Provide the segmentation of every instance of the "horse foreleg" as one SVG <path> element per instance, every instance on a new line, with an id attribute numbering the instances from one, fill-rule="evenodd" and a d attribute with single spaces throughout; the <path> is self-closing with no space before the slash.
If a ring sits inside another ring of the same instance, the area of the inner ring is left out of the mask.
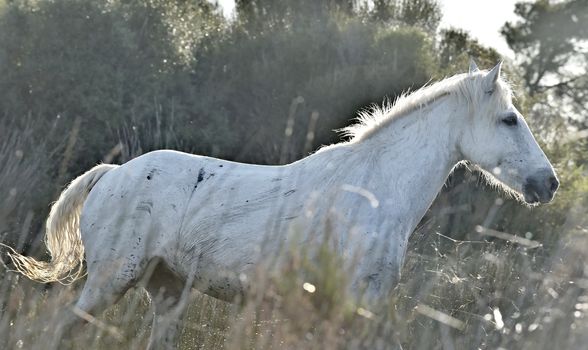
<path id="1" fill-rule="evenodd" d="M 400 275 L 400 269 L 394 260 L 383 258 L 370 258 L 368 257 L 359 263 L 352 278 L 351 289 L 352 296 L 361 297 L 363 304 L 368 307 L 373 307 L 377 310 L 379 305 L 388 301 L 397 283 Z"/>

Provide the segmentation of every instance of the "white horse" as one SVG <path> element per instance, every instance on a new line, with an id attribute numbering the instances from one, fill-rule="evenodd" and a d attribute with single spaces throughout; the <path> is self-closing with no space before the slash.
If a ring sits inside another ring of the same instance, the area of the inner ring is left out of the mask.
<path id="1" fill-rule="evenodd" d="M 180 317 L 184 308 L 182 294 L 192 288 L 221 299 L 232 300 L 246 290 L 247 277 L 266 254 L 276 254 L 289 238 L 288 227 L 301 229 L 308 245 L 321 238 L 320 226 L 326 216 L 336 215 L 330 228 L 341 243 L 339 249 L 342 256 L 352 256 L 356 249 L 363 250 L 350 289 L 365 290 L 371 301 L 385 297 L 396 284 L 405 255 L 408 238 L 431 204 L 454 167 L 463 160 L 475 164 L 495 183 L 512 196 L 532 205 L 551 201 L 559 185 L 552 166 L 536 142 L 522 116 L 512 104 L 510 89 L 500 77 L 500 63 L 489 72 L 479 71 L 473 62 L 469 73 L 454 76 L 398 99 L 394 106 L 362 113 L 357 124 L 344 129 L 351 140 L 326 147 L 297 162 L 282 166 L 251 165 L 166 150 L 147 153 L 122 165 L 99 165 L 74 180 L 53 206 L 47 222 L 46 243 L 52 258 L 49 262 L 40 262 L 13 252 L 11 256 L 17 270 L 32 279 L 44 282 L 71 282 L 80 276 L 85 253 L 87 279 L 76 308 L 95 315 L 114 302 L 141 279 L 147 280 L 145 287 L 153 300 L 155 313 L 150 341 L 150 347 L 173 347 L 177 337 Z"/>

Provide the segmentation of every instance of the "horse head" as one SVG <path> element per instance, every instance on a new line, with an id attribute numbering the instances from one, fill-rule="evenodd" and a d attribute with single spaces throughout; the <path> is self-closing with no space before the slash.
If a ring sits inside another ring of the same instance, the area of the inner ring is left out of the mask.
<path id="1" fill-rule="evenodd" d="M 550 202 L 559 186 L 559 182 L 551 164 L 533 136 L 530 129 L 522 115 L 512 103 L 512 94 L 508 85 L 501 77 L 501 62 L 489 71 L 480 71 L 472 60 L 468 77 L 467 94 L 469 109 L 462 124 L 464 127 L 458 139 L 458 146 L 464 159 L 473 163 L 480 168 L 490 181 L 515 197 L 531 205 Z"/>

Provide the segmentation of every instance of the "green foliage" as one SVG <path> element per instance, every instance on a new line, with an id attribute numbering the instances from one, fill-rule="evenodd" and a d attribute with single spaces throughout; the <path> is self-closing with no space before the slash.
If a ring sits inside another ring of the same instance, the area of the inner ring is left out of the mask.
<path id="1" fill-rule="evenodd" d="M 414 26 L 422 28 L 431 34 L 435 32 L 441 19 L 441 15 L 440 6 L 438 2 L 434 0 L 403 0 L 399 7 L 400 9 L 399 16 L 402 20 L 402 22 L 410 26 Z"/>
<path id="2" fill-rule="evenodd" d="M 439 63 L 442 69 L 448 69 L 451 71 L 458 71 L 469 65 L 470 58 L 474 58 L 479 67 L 493 67 L 501 58 L 498 52 L 491 48 L 483 46 L 476 40 L 471 38 L 469 34 L 463 30 L 451 28 L 453 29 L 443 29 L 440 34 L 439 47 Z"/>
<path id="3" fill-rule="evenodd" d="M 284 132 L 288 118 L 296 120 L 288 152 L 288 162 L 303 156 L 305 139 L 313 112 L 319 112 L 319 121 L 315 131 L 319 142 L 336 140 L 331 130 L 346 125 L 355 110 L 369 103 L 379 103 L 384 95 L 394 95 L 414 85 L 418 86 L 424 83 L 431 74 L 432 64 L 429 56 L 422 53 L 431 50 L 431 40 L 417 29 L 382 29 L 378 32 L 358 21 L 348 21 L 339 25 L 330 21 L 313 23 L 301 28 L 277 28 L 270 34 L 260 34 L 244 41 L 245 34 L 238 27 L 219 49 L 197 57 L 198 63 L 207 65 L 205 71 L 198 69 L 192 74 L 195 80 L 205 82 L 197 88 L 197 96 L 211 90 L 216 92 L 213 102 L 202 98 L 195 106 L 195 113 L 214 113 L 228 119 L 232 139 L 225 142 L 235 141 L 233 147 L 241 147 L 243 143 L 260 154 L 232 155 L 239 160 L 276 163 L 280 161 Z M 255 135 L 251 135 L 252 125 L 265 125 Z M 232 157 L 230 153 L 221 155 Z"/>
<path id="4" fill-rule="evenodd" d="M 0 88 L 3 98 L 0 105 L 3 114 L 12 116 L 33 115 L 40 123 L 51 124 L 58 118 L 64 120 L 61 126 L 66 134 L 76 118 L 82 118 L 82 126 L 76 149 L 75 159 L 85 168 L 95 162 L 114 145 L 113 138 L 126 121 L 141 118 L 153 110 L 153 101 L 165 91 L 173 80 L 169 76 L 166 62 L 172 62 L 177 57 L 165 35 L 157 9 L 139 2 L 130 4 L 69 0 L 56 2 L 41 1 L 32 5 L 25 2 L 15 2 L 7 5 L 0 17 L 0 62 L 0 74 L 3 78 L 0 82 Z"/>
<path id="5" fill-rule="evenodd" d="M 438 1 L 434 0 L 373 0 L 373 8 L 367 11 L 370 19 L 380 22 L 392 24 L 399 24 L 405 26 L 417 27 L 425 31 L 431 35 L 435 34 L 441 19 L 441 9 Z"/>
<path id="6" fill-rule="evenodd" d="M 517 62 L 521 69 L 521 74 L 528 92 L 531 96 L 535 96 L 552 110 L 557 111 L 558 117 L 564 116 L 568 123 L 582 128 L 586 128 L 586 118 L 588 95 L 588 79 L 586 74 L 588 65 L 588 30 L 586 24 L 588 17 L 588 3 L 584 0 L 576 0 L 556 1 L 540 0 L 533 2 L 521 2 L 516 5 L 515 13 L 522 18 L 519 22 L 505 24 L 501 31 L 509 45 L 517 55 Z"/>
<path id="7" fill-rule="evenodd" d="M 548 74 L 562 74 L 561 68 L 575 58 L 582 55 L 585 65 L 586 51 L 581 49 L 577 51 L 577 45 L 588 38 L 588 30 L 585 24 L 588 19 L 588 4 L 583 0 L 571 0 L 560 2 L 543 0 L 534 2 L 521 2 L 516 5 L 515 13 L 521 17 L 522 21 L 515 23 L 506 23 L 502 31 L 509 45 L 518 54 L 524 57 L 523 63 L 525 82 L 532 93 L 539 91 L 545 84 L 544 80 Z"/>
<path id="8" fill-rule="evenodd" d="M 356 109 L 407 89 L 418 87 L 430 78 L 434 68 L 431 37 L 417 29 L 393 29 L 384 24 L 367 23 L 344 2 L 239 2 L 238 19 L 231 27 L 204 1 L 193 4 L 161 1 L 137 2 L 67 0 L 62 2 L 39 1 L 33 4 L 18 1 L 8 4 L 0 15 L 0 73 L 4 78 L 0 83 L 4 98 L 0 103 L 4 115 L 24 115 L 29 113 L 50 124 L 57 117 L 62 119 L 64 129 L 71 128 L 76 118 L 81 118 L 82 125 L 69 172 L 76 174 L 94 163 L 116 145 L 120 137 L 138 139 L 143 151 L 168 146 L 235 159 L 263 163 L 274 163 L 298 158 L 322 143 L 337 140 L 330 130 L 346 125 Z M 295 118 L 295 128 L 285 160 L 281 155 L 287 118 Z M 305 148 L 313 111 L 319 115 L 314 142 Z M 251 125 L 266 125 L 258 134 L 251 134 Z M 150 137 L 158 134 L 156 144 Z"/>

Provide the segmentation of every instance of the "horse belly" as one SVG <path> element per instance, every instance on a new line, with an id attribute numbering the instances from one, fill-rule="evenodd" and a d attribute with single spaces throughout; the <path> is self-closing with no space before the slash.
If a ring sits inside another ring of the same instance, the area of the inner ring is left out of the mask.
<path id="1" fill-rule="evenodd" d="M 205 293 L 226 300 L 241 295 L 248 287 L 250 281 L 253 277 L 254 269 L 263 258 L 267 258 L 272 254 L 280 254 L 279 250 L 287 238 L 290 221 L 284 218 L 298 217 L 301 207 L 295 200 L 285 201 L 279 200 L 292 189 L 283 189 L 277 185 L 269 186 L 250 182 L 249 189 L 239 189 L 236 182 L 218 177 L 217 183 L 203 183 L 201 191 L 196 193 L 188 211 L 187 219 L 182 228 L 180 248 L 180 253 L 176 262 L 177 268 L 183 270 L 182 275 L 193 276 L 195 287 Z M 216 190 L 207 192 L 207 186 Z"/>
<path id="2" fill-rule="evenodd" d="M 222 225 L 211 227 L 212 231 L 200 231 L 181 238 L 179 253 L 174 262 L 176 269 L 180 270 L 182 275 L 189 279 L 193 279 L 194 287 L 202 292 L 224 300 L 231 300 L 243 294 L 248 287 L 250 281 L 253 277 L 255 267 L 261 261 L 261 250 L 264 245 L 264 239 L 263 225 L 245 225 L 241 222 L 226 222 Z"/>

